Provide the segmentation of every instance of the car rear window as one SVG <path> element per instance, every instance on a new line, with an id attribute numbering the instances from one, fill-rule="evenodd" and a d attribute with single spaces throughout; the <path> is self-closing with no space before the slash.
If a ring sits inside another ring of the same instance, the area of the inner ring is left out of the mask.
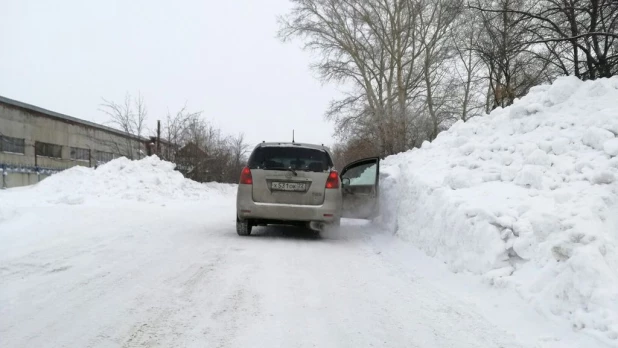
<path id="1" fill-rule="evenodd" d="M 253 169 L 269 169 L 290 168 L 297 170 L 320 172 L 328 170 L 332 165 L 332 161 L 327 152 L 323 150 L 299 147 L 259 147 L 254 151 L 249 160 L 249 167 Z"/>

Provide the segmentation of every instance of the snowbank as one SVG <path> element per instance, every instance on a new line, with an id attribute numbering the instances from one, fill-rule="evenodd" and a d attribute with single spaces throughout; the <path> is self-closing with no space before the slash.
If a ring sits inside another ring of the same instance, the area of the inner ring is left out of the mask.
<path id="1" fill-rule="evenodd" d="M 5 202 L 9 201 L 8 194 L 12 197 L 18 197 L 20 201 L 40 201 L 55 204 L 80 204 L 89 202 L 98 203 L 106 199 L 114 200 L 118 199 L 154 203 L 161 203 L 171 200 L 192 201 L 210 199 L 233 195 L 236 189 L 235 185 L 212 183 L 202 184 L 184 178 L 182 174 L 174 170 L 175 164 L 160 159 L 156 156 L 151 156 L 137 161 L 132 161 L 126 158 L 119 158 L 100 166 L 96 169 L 76 166 L 51 176 L 36 185 L 28 187 L 8 190 L 0 194 L 6 197 Z"/>
<path id="2" fill-rule="evenodd" d="M 382 221 L 400 236 L 413 242 L 428 254 L 443 260 L 456 272 L 465 271 L 484 275 L 484 279 L 496 286 L 512 286 L 547 314 L 568 318 L 575 329 L 586 330 L 614 343 L 618 341 L 618 159 L 618 78 L 584 82 L 568 77 L 558 79 L 552 86 L 537 86 L 526 96 L 509 107 L 497 109 L 485 117 L 457 123 L 448 131 L 440 134 L 436 140 L 417 149 L 385 159 L 381 167 Z"/>

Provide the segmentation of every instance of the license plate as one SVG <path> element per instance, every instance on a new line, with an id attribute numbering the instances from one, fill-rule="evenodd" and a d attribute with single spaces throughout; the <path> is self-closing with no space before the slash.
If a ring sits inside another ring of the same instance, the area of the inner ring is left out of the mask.
<path id="1" fill-rule="evenodd" d="M 306 191 L 306 183 L 299 183 L 277 182 L 272 182 L 271 185 L 272 190 L 287 191 Z"/>

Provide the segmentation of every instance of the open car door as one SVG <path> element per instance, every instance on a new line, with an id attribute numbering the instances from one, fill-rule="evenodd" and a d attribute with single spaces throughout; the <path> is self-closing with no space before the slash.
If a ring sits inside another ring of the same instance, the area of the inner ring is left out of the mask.
<path id="1" fill-rule="evenodd" d="M 379 205 L 378 206 L 379 162 L 379 157 L 368 158 L 353 162 L 347 165 L 341 172 L 342 192 L 343 200 L 342 217 L 349 218 L 369 219 L 377 216 Z"/>

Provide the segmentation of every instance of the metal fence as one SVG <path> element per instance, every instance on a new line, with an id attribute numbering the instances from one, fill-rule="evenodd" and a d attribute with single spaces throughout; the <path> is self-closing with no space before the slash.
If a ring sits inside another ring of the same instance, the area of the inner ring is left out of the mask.
<path id="1" fill-rule="evenodd" d="M 69 162 L 60 163 L 52 168 L 46 167 L 36 166 L 2 162 L 0 165 L 0 175 L 1 177 L 0 188 L 4 189 L 14 187 L 36 184 L 45 178 L 51 175 L 74 166 L 77 164 Z"/>

